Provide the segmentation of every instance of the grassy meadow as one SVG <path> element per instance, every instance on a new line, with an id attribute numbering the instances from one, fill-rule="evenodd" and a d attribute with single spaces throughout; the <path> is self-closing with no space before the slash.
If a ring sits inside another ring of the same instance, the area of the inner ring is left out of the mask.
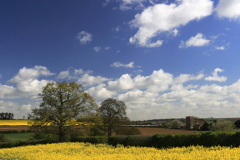
<path id="1" fill-rule="evenodd" d="M 4 135 L 10 140 L 14 142 L 15 141 L 26 141 L 32 137 L 34 133 L 5 133 L 7 134 L 2 134 Z"/>

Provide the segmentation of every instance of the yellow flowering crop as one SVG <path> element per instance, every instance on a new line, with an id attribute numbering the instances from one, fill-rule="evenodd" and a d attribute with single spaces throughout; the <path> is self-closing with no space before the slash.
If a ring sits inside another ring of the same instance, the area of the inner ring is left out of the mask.
<path id="1" fill-rule="evenodd" d="M 32 120 L 24 119 L 22 120 L 0 120 L 0 127 L 2 124 L 2 126 L 6 125 L 11 126 L 15 125 L 13 126 L 19 126 L 17 125 L 25 126 L 23 125 L 27 126 L 30 125 L 27 123 L 31 121 Z"/>
<path id="2" fill-rule="evenodd" d="M 0 120 L 0 126 L 7 126 L 5 125 L 10 126 L 29 126 L 30 124 L 29 123 L 33 122 L 33 120 L 25 119 L 20 119 L 16 120 Z M 79 122 L 75 125 L 88 125 L 81 122 Z"/>
<path id="3" fill-rule="evenodd" d="M 31 146 L 11 148 L 7 149 L 0 149 L 0 159 L 9 160 L 58 160 L 107 160 L 116 160 L 114 159 L 123 160 L 164 160 L 175 160 L 209 159 L 219 159 L 217 160 L 226 159 L 232 160 L 239 159 L 240 155 L 240 148 L 220 147 L 221 146 L 208 148 L 200 146 L 196 146 L 168 149 L 159 149 L 144 147 L 124 147 L 120 145 L 113 147 L 108 145 L 102 144 L 93 145 L 88 143 L 77 143 L 64 143 L 41 145 Z"/>

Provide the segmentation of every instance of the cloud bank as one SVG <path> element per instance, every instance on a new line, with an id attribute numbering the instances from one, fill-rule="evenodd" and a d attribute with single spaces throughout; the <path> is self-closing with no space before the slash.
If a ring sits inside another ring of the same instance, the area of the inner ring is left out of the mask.
<path id="1" fill-rule="evenodd" d="M 137 33 L 129 39 L 129 43 L 136 44 L 143 47 L 158 47 L 162 45 L 163 40 L 157 40 L 155 43 L 150 40 L 155 37 L 164 32 L 172 32 L 176 29 L 187 24 L 188 23 L 193 20 L 199 20 L 203 18 L 212 14 L 213 2 L 210 0 L 180 0 L 178 5 L 173 3 L 169 5 L 165 4 L 156 4 L 147 8 L 140 14 L 135 14 L 135 19 L 130 22 L 130 25 L 134 28 L 138 28 Z"/>

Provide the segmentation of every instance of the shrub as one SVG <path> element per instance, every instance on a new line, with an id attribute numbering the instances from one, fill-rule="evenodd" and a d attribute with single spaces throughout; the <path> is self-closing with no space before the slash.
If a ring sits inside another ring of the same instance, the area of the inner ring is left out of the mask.
<path id="1" fill-rule="evenodd" d="M 238 120 L 234 122 L 235 126 L 238 128 L 240 128 L 240 120 Z"/>
<path id="2" fill-rule="evenodd" d="M 46 143 L 51 143 L 59 141 L 58 140 L 58 136 L 51 133 L 44 133 L 40 131 L 36 131 L 32 138 L 30 139 L 33 140 L 43 140 L 45 144 Z"/>
<path id="3" fill-rule="evenodd" d="M 25 133 L 26 131 L 25 130 L 21 130 L 20 133 Z"/>
<path id="4" fill-rule="evenodd" d="M 4 135 L 0 135 L 0 142 L 9 142 L 11 140 L 7 140 L 9 139 Z"/>
<path id="5" fill-rule="evenodd" d="M 174 120 L 170 121 L 165 121 L 163 122 L 163 126 L 167 128 L 176 128 L 174 129 L 179 128 L 185 127 L 184 126 L 183 122 L 182 122 L 178 120 Z"/>
<path id="6" fill-rule="evenodd" d="M 162 123 L 164 127 L 168 128 L 172 128 L 172 125 L 173 127 L 172 121 L 165 121 Z"/>
<path id="7" fill-rule="evenodd" d="M 234 126 L 233 122 L 230 121 L 218 120 L 215 122 L 214 122 L 210 128 L 211 131 L 233 131 L 235 128 L 235 124 Z"/>
<path id="8" fill-rule="evenodd" d="M 78 141 L 78 137 L 85 136 L 87 136 L 86 132 L 82 131 L 75 131 L 77 132 L 70 133 L 69 136 L 69 140 L 70 142 L 74 142 Z"/>
<path id="9" fill-rule="evenodd" d="M 9 130 L 7 131 L 0 131 L 0 133 L 20 133 L 16 130 Z"/>
<path id="10" fill-rule="evenodd" d="M 93 126 L 90 128 L 89 135 L 92 136 L 105 136 L 106 134 L 106 133 L 102 127 L 100 126 Z"/>
<path id="11" fill-rule="evenodd" d="M 204 121 L 204 123 L 200 129 L 200 130 L 205 131 L 210 130 L 210 124 Z"/>
<path id="12" fill-rule="evenodd" d="M 182 124 L 184 123 L 178 120 L 173 120 L 172 123 L 172 128 L 181 128 L 185 125 Z"/>

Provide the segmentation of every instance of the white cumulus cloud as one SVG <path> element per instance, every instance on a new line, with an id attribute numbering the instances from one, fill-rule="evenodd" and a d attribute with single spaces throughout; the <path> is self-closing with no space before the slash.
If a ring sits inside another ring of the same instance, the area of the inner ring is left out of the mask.
<path id="1" fill-rule="evenodd" d="M 121 10 L 125 10 L 132 9 L 133 4 L 134 5 L 138 5 L 134 8 L 139 9 L 143 9 L 144 7 L 143 2 L 146 2 L 146 0 L 121 0 L 120 8 Z"/>
<path id="2" fill-rule="evenodd" d="M 42 92 L 42 87 L 46 85 L 46 84 L 51 81 L 45 79 L 39 80 L 37 79 L 41 76 L 48 76 L 55 75 L 55 73 L 51 73 L 46 67 L 42 66 L 36 66 L 33 68 L 27 68 L 25 67 L 19 70 L 18 74 L 8 81 L 8 82 L 12 83 L 16 83 L 16 88 L 14 88 L 10 86 L 0 86 L 4 88 L 6 92 L 4 94 L 6 99 L 7 98 L 14 98 L 25 97 L 33 95 L 37 95 Z"/>
<path id="3" fill-rule="evenodd" d="M 71 67 L 69 68 L 65 71 L 60 72 L 60 73 L 57 77 L 57 79 L 66 79 L 64 78 L 71 79 L 78 79 L 78 76 L 82 74 L 88 74 L 94 72 L 90 70 L 84 71 L 81 69 L 75 69 Z"/>
<path id="4" fill-rule="evenodd" d="M 110 91 L 105 88 L 106 85 L 104 84 L 99 84 L 98 86 L 89 88 L 87 91 L 90 95 L 97 99 L 105 99 L 113 96 L 117 93 L 114 91 Z"/>
<path id="5" fill-rule="evenodd" d="M 77 34 L 79 35 L 75 38 L 79 40 L 81 44 L 87 44 L 87 43 L 92 41 L 92 34 L 89 33 L 85 31 L 81 31 L 81 32 Z"/>
<path id="6" fill-rule="evenodd" d="M 166 32 L 171 32 L 175 29 L 188 23 L 193 20 L 199 20 L 207 16 L 211 15 L 213 6 L 213 1 L 209 0 L 178 0 L 178 4 L 171 3 L 170 5 L 164 4 L 156 4 L 147 8 L 140 14 L 135 14 L 135 19 L 130 22 L 131 27 L 139 28 L 137 32 L 134 36 L 129 39 L 130 43 L 139 45 L 145 47 L 150 47 L 151 44 L 155 44 L 157 42 L 151 42 L 152 38 L 157 36 L 161 33 Z M 160 46 L 160 42 L 163 40 L 158 40 L 158 45 L 154 46 L 156 47 Z M 176 34 L 176 29 L 175 32 Z"/>
<path id="7" fill-rule="evenodd" d="M 212 74 L 212 76 L 206 77 L 205 80 L 208 81 L 214 81 L 225 82 L 227 79 L 227 77 L 223 76 L 219 77 L 218 74 L 218 72 L 222 72 L 225 71 L 219 68 L 216 68 Z"/>
<path id="8" fill-rule="evenodd" d="M 215 49 L 218 50 L 225 50 L 225 46 L 220 46 L 222 47 L 215 46 Z"/>
<path id="9" fill-rule="evenodd" d="M 210 40 L 206 39 L 203 34 L 199 33 L 194 37 L 192 37 L 188 40 L 186 42 L 182 41 L 181 40 L 181 45 L 180 43 L 179 48 L 187 48 L 192 46 L 197 47 L 208 45 L 210 42 Z"/>
<path id="10" fill-rule="evenodd" d="M 84 74 L 81 78 L 79 78 L 77 82 L 80 83 L 84 83 L 86 87 L 87 86 L 91 86 L 97 84 L 101 84 L 102 82 L 112 80 L 104 77 L 98 76 L 92 76 L 88 74 Z"/>
<path id="11" fill-rule="evenodd" d="M 95 51 L 95 52 L 99 52 L 101 49 L 101 47 L 97 46 L 93 48 Z"/>
<path id="12" fill-rule="evenodd" d="M 119 62 L 115 62 L 109 66 L 116 67 L 123 67 L 130 68 L 134 68 L 134 62 L 130 62 L 129 64 L 123 64 Z"/>
<path id="13" fill-rule="evenodd" d="M 239 19 L 240 17 L 240 1 L 238 0 L 220 0 L 216 8 L 215 9 L 216 12 L 218 17 L 222 18 Z"/>

